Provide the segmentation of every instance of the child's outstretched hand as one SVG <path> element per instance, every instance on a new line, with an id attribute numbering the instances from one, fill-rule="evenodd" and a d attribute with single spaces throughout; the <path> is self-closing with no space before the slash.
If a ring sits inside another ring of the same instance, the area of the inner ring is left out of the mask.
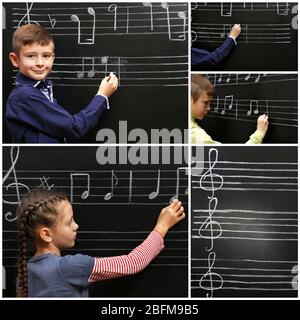
<path id="1" fill-rule="evenodd" d="M 98 94 L 106 96 L 107 98 L 109 97 L 117 90 L 118 86 L 118 78 L 112 73 L 110 73 L 110 75 L 106 77 L 102 80 L 98 90 Z"/>
<path id="2" fill-rule="evenodd" d="M 238 37 L 241 31 L 241 27 L 240 24 L 235 24 L 232 28 L 230 32 L 230 36 L 232 36 L 235 40 Z"/>
<path id="3" fill-rule="evenodd" d="M 154 229 L 155 230 L 157 231 L 164 237 L 170 228 L 185 218 L 185 214 L 184 209 L 181 202 L 177 199 L 176 199 L 168 206 L 162 209 L 157 221 L 157 223 Z"/>
<path id="4" fill-rule="evenodd" d="M 257 120 L 257 131 L 260 131 L 263 135 L 264 137 L 268 129 L 268 124 L 269 124 L 268 120 L 268 116 L 264 114 L 265 115 L 260 115 Z"/>

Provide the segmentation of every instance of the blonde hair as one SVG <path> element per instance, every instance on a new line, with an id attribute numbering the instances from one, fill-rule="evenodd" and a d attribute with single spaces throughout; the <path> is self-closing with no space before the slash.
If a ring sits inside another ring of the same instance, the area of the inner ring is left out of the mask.
<path id="1" fill-rule="evenodd" d="M 201 94 L 204 92 L 208 95 L 211 96 L 213 96 L 215 92 L 215 88 L 213 85 L 207 78 L 200 74 L 192 74 L 191 77 L 191 94 L 193 101 L 197 101 Z"/>

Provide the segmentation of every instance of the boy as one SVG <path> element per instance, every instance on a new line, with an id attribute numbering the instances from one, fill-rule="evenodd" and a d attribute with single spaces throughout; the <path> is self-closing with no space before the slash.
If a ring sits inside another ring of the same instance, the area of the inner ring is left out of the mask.
<path id="1" fill-rule="evenodd" d="M 212 52 L 202 49 L 195 48 L 191 48 L 191 61 L 192 65 L 196 65 L 202 67 L 214 66 L 218 64 L 227 57 L 234 46 L 237 45 L 236 39 L 239 35 L 241 31 L 240 24 L 235 24 L 232 28 L 229 35 L 222 45 Z"/>
<path id="2" fill-rule="evenodd" d="M 192 74 L 191 79 L 191 142 L 194 144 L 215 144 L 220 143 L 213 140 L 198 124 L 195 120 L 201 120 L 207 115 L 210 110 L 211 103 L 215 90 L 214 86 L 208 79 L 203 76 L 199 74 Z M 246 144 L 258 144 L 262 143 L 262 141 L 267 131 L 268 127 L 268 115 L 260 115 L 257 120 L 257 127 L 256 131 L 252 134 Z"/>
<path id="3" fill-rule="evenodd" d="M 11 62 L 19 71 L 16 77 L 16 86 L 9 96 L 6 108 L 6 119 L 8 128 L 14 143 L 59 143 L 80 138 L 96 125 L 100 115 L 105 109 L 109 109 L 108 99 L 118 87 L 118 80 L 116 76 L 112 74 L 102 80 L 97 93 L 87 106 L 78 113 L 72 115 L 59 105 L 53 97 L 52 86 L 52 82 L 46 79 L 52 69 L 55 55 L 53 38 L 42 26 L 34 24 L 28 24 L 19 28 L 14 32 L 13 39 L 13 51 L 9 55 Z"/>

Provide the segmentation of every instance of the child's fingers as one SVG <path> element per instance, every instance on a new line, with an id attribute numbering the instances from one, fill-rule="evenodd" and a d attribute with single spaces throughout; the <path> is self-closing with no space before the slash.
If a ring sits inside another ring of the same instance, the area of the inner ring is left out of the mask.
<path id="1" fill-rule="evenodd" d="M 182 204 L 181 201 L 179 201 L 176 203 L 175 204 L 173 208 L 175 211 L 178 211 L 181 207 Z"/>

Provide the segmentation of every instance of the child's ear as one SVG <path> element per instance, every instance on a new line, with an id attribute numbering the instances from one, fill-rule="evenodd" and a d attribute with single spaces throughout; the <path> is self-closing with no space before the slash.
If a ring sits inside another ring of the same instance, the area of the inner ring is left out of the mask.
<path id="1" fill-rule="evenodd" d="M 9 55 L 9 60 L 10 58 L 11 62 L 13 65 L 14 66 L 18 68 L 19 67 L 19 63 L 17 55 L 15 53 L 11 52 Z"/>
<path id="2" fill-rule="evenodd" d="M 52 233 L 50 229 L 46 227 L 42 227 L 39 231 L 39 235 L 42 240 L 48 243 L 51 243 L 53 239 L 52 237 Z"/>

